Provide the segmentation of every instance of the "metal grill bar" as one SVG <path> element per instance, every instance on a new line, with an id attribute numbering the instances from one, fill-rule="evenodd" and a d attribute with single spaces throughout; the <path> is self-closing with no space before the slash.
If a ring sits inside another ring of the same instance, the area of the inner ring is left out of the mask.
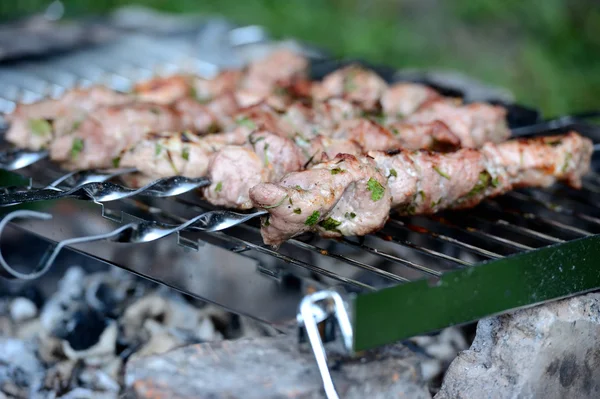
<path id="1" fill-rule="evenodd" d="M 469 244 L 448 236 L 441 234 L 435 233 L 425 229 L 410 229 L 405 226 L 404 222 L 398 220 L 392 219 L 388 222 L 391 224 L 396 225 L 410 231 L 415 231 L 420 234 L 424 234 L 431 237 L 453 244 L 488 258 L 498 258 L 502 257 L 501 255 L 485 249 Z"/>
<path id="2" fill-rule="evenodd" d="M 565 188 L 544 190 L 521 190 L 487 202 L 468 212 L 448 212 L 430 217 L 392 218 L 381 232 L 361 239 L 347 238 L 336 241 L 292 239 L 277 251 L 262 244 L 258 224 L 253 222 L 224 232 L 198 234 L 207 242 L 248 258 L 275 263 L 275 269 L 264 266 L 263 274 L 278 278 L 280 269 L 294 269 L 292 273 L 309 272 L 312 280 L 327 279 L 349 291 L 362 293 L 379 290 L 390 285 L 401 284 L 428 277 L 438 280 L 448 271 L 469 268 L 484 260 L 492 260 L 572 239 L 600 233 L 600 209 L 596 206 L 600 187 L 600 175 L 593 173 L 586 177 L 582 193 Z M 135 81 L 155 75 L 166 74 L 191 67 L 205 67 L 208 74 L 218 67 L 195 57 L 189 45 L 156 45 L 140 38 L 130 38 L 126 47 L 108 46 L 100 52 L 94 50 L 80 53 L 72 57 L 58 59 L 47 65 L 28 63 L 15 72 L 0 69 L 0 95 L 5 101 L 0 103 L 0 112 L 16 101 L 30 101 L 47 94 L 55 95 L 77 84 L 84 85 L 100 82 L 118 90 L 128 90 Z M 149 199 L 127 200 L 127 211 L 142 218 L 159 218 L 180 222 L 197 214 L 214 208 L 192 195 L 160 200 Z M 56 178 L 57 171 L 44 164 L 26 169 L 25 174 L 33 177 L 36 183 L 43 186 Z M 127 49 L 142 49 L 134 54 Z M 113 204 L 119 210 L 123 204 Z"/>

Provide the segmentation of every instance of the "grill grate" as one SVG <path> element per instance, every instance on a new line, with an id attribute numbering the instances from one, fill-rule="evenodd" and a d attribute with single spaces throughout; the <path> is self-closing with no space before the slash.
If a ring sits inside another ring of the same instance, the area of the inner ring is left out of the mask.
<path id="1" fill-rule="evenodd" d="M 600 177 L 595 155 L 594 162 L 596 172 L 585 178 L 583 190 L 579 192 L 562 186 L 541 190 L 522 189 L 483 203 L 474 210 L 444 213 L 431 217 L 393 217 L 379 233 L 367 237 L 326 240 L 310 235 L 291 240 L 275 250 L 262 244 L 257 221 L 251 222 L 223 232 L 207 233 L 183 233 L 176 241 L 167 239 L 155 243 L 121 247 L 108 243 L 77 247 L 83 253 L 122 267 L 242 313 L 270 322 L 280 322 L 293 319 L 299 298 L 308 290 L 333 286 L 346 292 L 367 292 L 420 279 L 436 281 L 446 272 L 472 267 L 482 262 L 600 233 L 600 210 L 596 205 L 600 196 Z M 42 63 L 32 63 L 0 68 L 0 112 L 10 112 L 17 101 L 31 102 L 45 95 L 58 95 L 70 87 L 100 82 L 119 90 L 125 90 L 135 81 L 147 78 L 156 73 L 169 73 L 190 68 L 198 73 L 210 74 L 218 67 L 195 57 L 190 43 L 179 39 L 150 39 L 134 35 L 120 42 Z M 102 206 L 72 201 L 41 203 L 39 207 L 54 214 L 57 221 L 69 228 L 43 226 L 43 222 L 28 222 L 20 224 L 19 234 L 35 234 L 37 238 L 58 241 L 82 229 L 77 220 L 85 219 L 89 233 L 109 230 L 114 220 L 124 222 L 131 217 L 179 222 L 214 208 L 192 194 L 170 199 L 130 199 Z M 43 187 L 63 173 L 47 162 L 40 162 L 18 173 L 32 178 L 35 186 Z M 587 125 L 576 125 L 576 129 L 592 138 L 600 137 L 600 129 Z"/>

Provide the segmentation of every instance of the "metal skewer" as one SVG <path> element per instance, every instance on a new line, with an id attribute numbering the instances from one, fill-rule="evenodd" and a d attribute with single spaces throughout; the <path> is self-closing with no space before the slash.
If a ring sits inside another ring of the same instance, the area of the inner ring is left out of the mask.
<path id="1" fill-rule="evenodd" d="M 266 211 L 260 211 L 250 214 L 240 214 L 228 211 L 212 211 L 197 216 L 179 225 L 168 224 L 151 221 L 129 223 L 110 232 L 98 235 L 89 236 L 66 239 L 50 246 L 35 268 L 29 273 L 20 272 L 8 264 L 4 258 L 0 249 L 0 276 L 11 279 L 31 280 L 40 277 L 50 269 L 59 253 L 63 248 L 70 245 L 100 241 L 109 241 L 121 243 L 144 243 L 154 241 L 187 229 L 199 230 L 208 232 L 222 230 L 244 222 L 252 218 L 266 214 Z M 10 221 L 19 218 L 46 220 L 52 219 L 52 215 L 47 213 L 25 210 L 18 210 L 8 214 L 0 222 L 0 238 L 6 226 Z"/>
<path id="2" fill-rule="evenodd" d="M 210 181 L 207 177 L 193 178 L 189 178 L 180 176 L 157 179 L 156 180 L 142 187 L 136 189 L 128 188 L 118 184 L 102 181 L 88 182 L 64 191 L 60 190 L 55 187 L 54 183 L 44 189 L 34 190 L 30 190 L 0 194 L 0 207 L 16 205 L 18 204 L 52 200 L 63 198 L 75 198 L 85 200 L 90 200 L 96 202 L 107 202 L 119 200 L 138 195 L 154 197 L 167 197 L 180 195 L 195 189 L 210 185 Z M 108 175 L 98 175 L 102 178 L 110 177 Z"/>

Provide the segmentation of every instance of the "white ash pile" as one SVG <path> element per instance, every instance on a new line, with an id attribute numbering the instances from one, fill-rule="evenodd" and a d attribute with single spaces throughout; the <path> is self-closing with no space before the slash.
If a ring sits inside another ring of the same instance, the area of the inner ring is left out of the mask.
<path id="1" fill-rule="evenodd" d="M 187 298 L 173 290 L 136 277 L 130 273 L 114 268 L 109 271 L 87 274 L 79 266 L 69 268 L 60 281 L 56 292 L 44 301 L 33 289 L 10 297 L 0 297 L 0 398 L 115 398 L 122 394 L 124 365 L 128 360 L 154 354 L 159 354 L 184 345 L 235 338 L 267 336 L 277 334 L 274 330 L 251 320 L 236 316 L 213 306 Z"/>

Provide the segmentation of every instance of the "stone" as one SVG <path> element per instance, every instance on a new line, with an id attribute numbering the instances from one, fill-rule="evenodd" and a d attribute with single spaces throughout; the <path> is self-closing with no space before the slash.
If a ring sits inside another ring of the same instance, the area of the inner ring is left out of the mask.
<path id="1" fill-rule="evenodd" d="M 162 355 L 130 360 L 126 367 L 125 381 L 127 394 L 136 398 L 194 398 L 198 397 L 259 399 L 274 398 L 323 398 L 323 391 L 321 378 L 312 351 L 301 349 L 297 343 L 297 337 L 288 335 L 274 337 L 221 341 L 185 346 Z M 362 357 L 349 359 L 336 355 L 330 355 L 329 360 L 332 365 L 332 373 L 340 398 L 378 398 L 401 397 L 419 399 L 432 398 L 420 376 L 420 369 L 412 352 L 402 345 L 393 345 L 364 353 Z"/>
<path id="2" fill-rule="evenodd" d="M 514 312 L 510 314 L 484 319 L 479 322 L 475 339 L 469 350 L 462 352 L 452 363 L 444 379 L 442 386 L 435 399 L 478 398 L 482 399 L 535 398 L 555 399 L 562 398 L 600 398 L 600 293 L 593 293 Z"/>
<path id="3" fill-rule="evenodd" d="M 11 301 L 10 308 L 10 314 L 13 321 L 17 323 L 25 321 L 34 318 L 37 314 L 38 309 L 34 302 L 29 299 L 22 297 L 18 297 Z"/>

